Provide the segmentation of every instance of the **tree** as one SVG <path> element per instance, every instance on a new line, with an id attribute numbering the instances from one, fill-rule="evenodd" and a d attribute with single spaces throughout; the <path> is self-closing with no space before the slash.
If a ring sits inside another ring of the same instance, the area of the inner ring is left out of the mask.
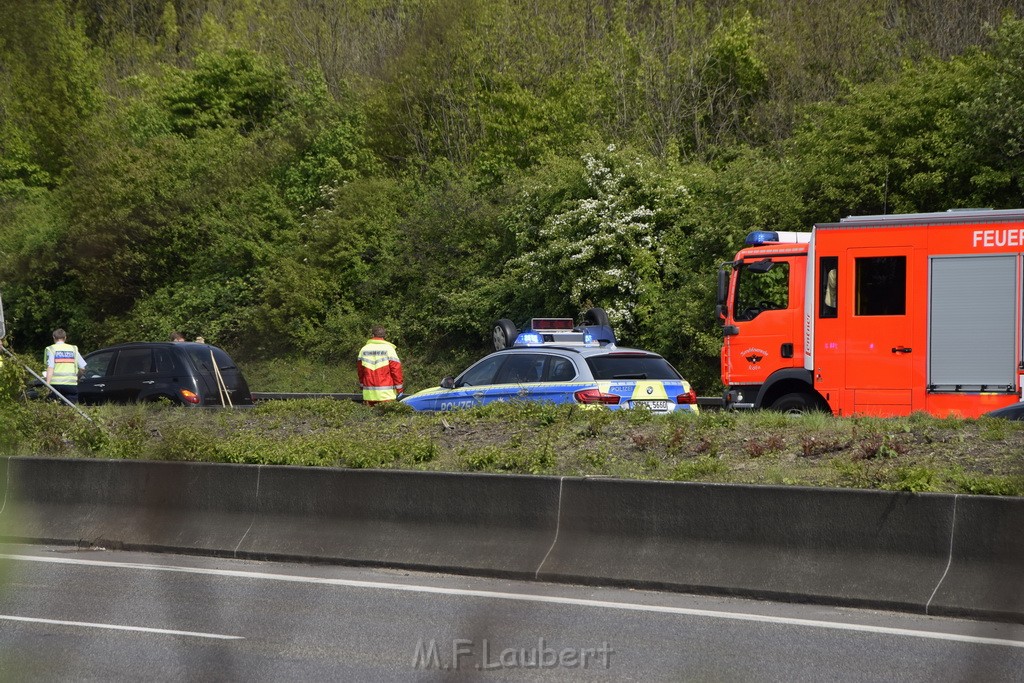
<path id="1" fill-rule="evenodd" d="M 1024 189 L 1024 121 L 1021 116 L 1024 106 L 1024 20 L 1007 18 L 992 34 L 993 45 L 989 53 L 973 57 L 980 62 L 980 86 L 965 106 L 966 132 L 972 143 L 968 148 L 976 157 L 977 168 L 971 178 L 978 206 L 985 205 L 1003 208 L 1019 207 Z"/>
<path id="2" fill-rule="evenodd" d="M 98 64 L 79 23 L 60 0 L 26 0 L 6 4 L 0 15 L 0 116 L 0 182 L 14 178 L 30 184 L 54 185 L 67 169 L 82 127 L 101 105 Z"/>
<path id="3" fill-rule="evenodd" d="M 845 215 L 943 210 L 987 201 L 971 180 L 981 170 L 970 144 L 973 136 L 963 111 L 981 87 L 978 58 L 973 56 L 945 62 L 932 61 L 918 66 L 909 66 L 895 81 L 866 85 L 854 90 L 842 106 L 818 106 L 793 138 L 793 154 L 802 164 L 808 200 L 822 219 L 835 220 Z"/>
<path id="4" fill-rule="evenodd" d="M 234 49 L 222 53 L 204 53 L 197 56 L 195 69 L 168 71 L 169 86 L 164 96 L 164 105 L 171 115 L 171 127 L 173 132 L 193 138 L 199 130 L 207 128 L 232 127 L 244 134 L 265 126 L 278 114 L 286 102 L 288 86 L 283 68 L 252 52 Z"/>

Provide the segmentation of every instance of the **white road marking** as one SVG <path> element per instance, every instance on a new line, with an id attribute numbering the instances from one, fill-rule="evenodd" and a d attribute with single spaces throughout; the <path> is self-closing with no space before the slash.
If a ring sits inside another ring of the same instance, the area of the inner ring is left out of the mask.
<path id="1" fill-rule="evenodd" d="M 0 620 L 59 625 L 78 627 L 150 633 L 169 635 L 177 635 L 212 639 L 233 640 L 240 640 L 245 638 L 239 636 L 156 628 L 74 621 L 6 615 L 0 615 Z"/>
<path id="2" fill-rule="evenodd" d="M 553 596 L 532 595 L 481 590 L 463 589 L 369 581 L 300 576 L 233 570 L 61 558 L 53 558 L 8 554 L 0 554 L 0 559 L 33 562 L 205 575 L 248 579 L 337 586 L 407 592 L 565 605 L 692 616 L 720 619 L 889 635 L 1019 648 L 1024 649 L 1024 641 L 964 635 L 954 633 L 900 628 L 713 610 Z"/>

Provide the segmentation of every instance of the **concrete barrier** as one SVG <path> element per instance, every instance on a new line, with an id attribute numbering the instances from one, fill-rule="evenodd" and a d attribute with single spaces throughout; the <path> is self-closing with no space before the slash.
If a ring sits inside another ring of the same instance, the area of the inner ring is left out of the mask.
<path id="1" fill-rule="evenodd" d="M 1010 498 L 986 496 L 956 496 L 955 524 L 948 567 L 928 606 L 928 613 L 953 615 L 980 612 L 994 619 L 1023 622 L 1024 616 L 1024 498 Z"/>
<path id="2" fill-rule="evenodd" d="M 538 576 L 553 580 L 606 583 L 610 580 L 625 584 L 749 596 L 919 610 L 925 605 L 947 566 L 952 524 L 952 497 L 911 495 L 874 491 L 630 481 L 567 480 L 564 487 L 559 541 Z"/>
<path id="3" fill-rule="evenodd" d="M 9 472 L 5 511 L 0 514 L 0 539 L 34 542 L 67 543 L 269 559 L 289 559 L 444 570 L 498 576 L 532 577 L 550 546 L 557 524 L 558 480 L 524 476 L 499 477 L 479 475 L 169 462 L 4 458 Z"/>
<path id="4" fill-rule="evenodd" d="M 263 467 L 261 475 L 258 515 L 253 527 L 237 547 L 239 552 L 252 556 L 324 560 L 515 577 L 532 576 L 548 550 L 557 525 L 558 480 L 520 476 L 503 477 L 395 471 L 348 470 L 284 467 Z"/>
<path id="5" fill-rule="evenodd" d="M 0 539 L 11 541 L 87 544 L 255 558 L 332 562 L 748 596 L 988 618 L 1024 623 L 1024 499 L 866 491 L 590 479 L 186 463 L 0 458 L 0 474 L 5 484 L 0 510 Z"/>
<path id="6" fill-rule="evenodd" d="M 176 549 L 183 552 L 218 554 L 233 549 L 253 521 L 258 472 L 257 468 L 210 466 L 198 463 L 26 458 L 6 459 L 5 505 L 0 516 L 0 536 L 12 540 L 151 549 Z"/>

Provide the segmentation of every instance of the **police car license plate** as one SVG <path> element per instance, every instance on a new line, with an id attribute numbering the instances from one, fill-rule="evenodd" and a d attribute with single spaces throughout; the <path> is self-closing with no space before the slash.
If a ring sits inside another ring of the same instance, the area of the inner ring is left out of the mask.
<path id="1" fill-rule="evenodd" d="M 637 400 L 632 402 L 635 407 L 644 408 L 653 411 L 660 412 L 664 412 L 668 410 L 668 401 L 664 400 Z"/>

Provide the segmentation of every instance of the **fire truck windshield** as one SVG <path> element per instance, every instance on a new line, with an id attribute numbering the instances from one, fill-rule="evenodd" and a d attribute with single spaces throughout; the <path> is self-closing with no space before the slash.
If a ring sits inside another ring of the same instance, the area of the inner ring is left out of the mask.
<path id="1" fill-rule="evenodd" d="M 789 307 L 789 264 L 785 262 L 775 262 L 769 269 L 762 260 L 748 265 L 744 264 L 737 269 L 736 278 L 736 294 L 734 302 L 735 321 L 751 321 L 766 310 L 783 310 Z"/>

